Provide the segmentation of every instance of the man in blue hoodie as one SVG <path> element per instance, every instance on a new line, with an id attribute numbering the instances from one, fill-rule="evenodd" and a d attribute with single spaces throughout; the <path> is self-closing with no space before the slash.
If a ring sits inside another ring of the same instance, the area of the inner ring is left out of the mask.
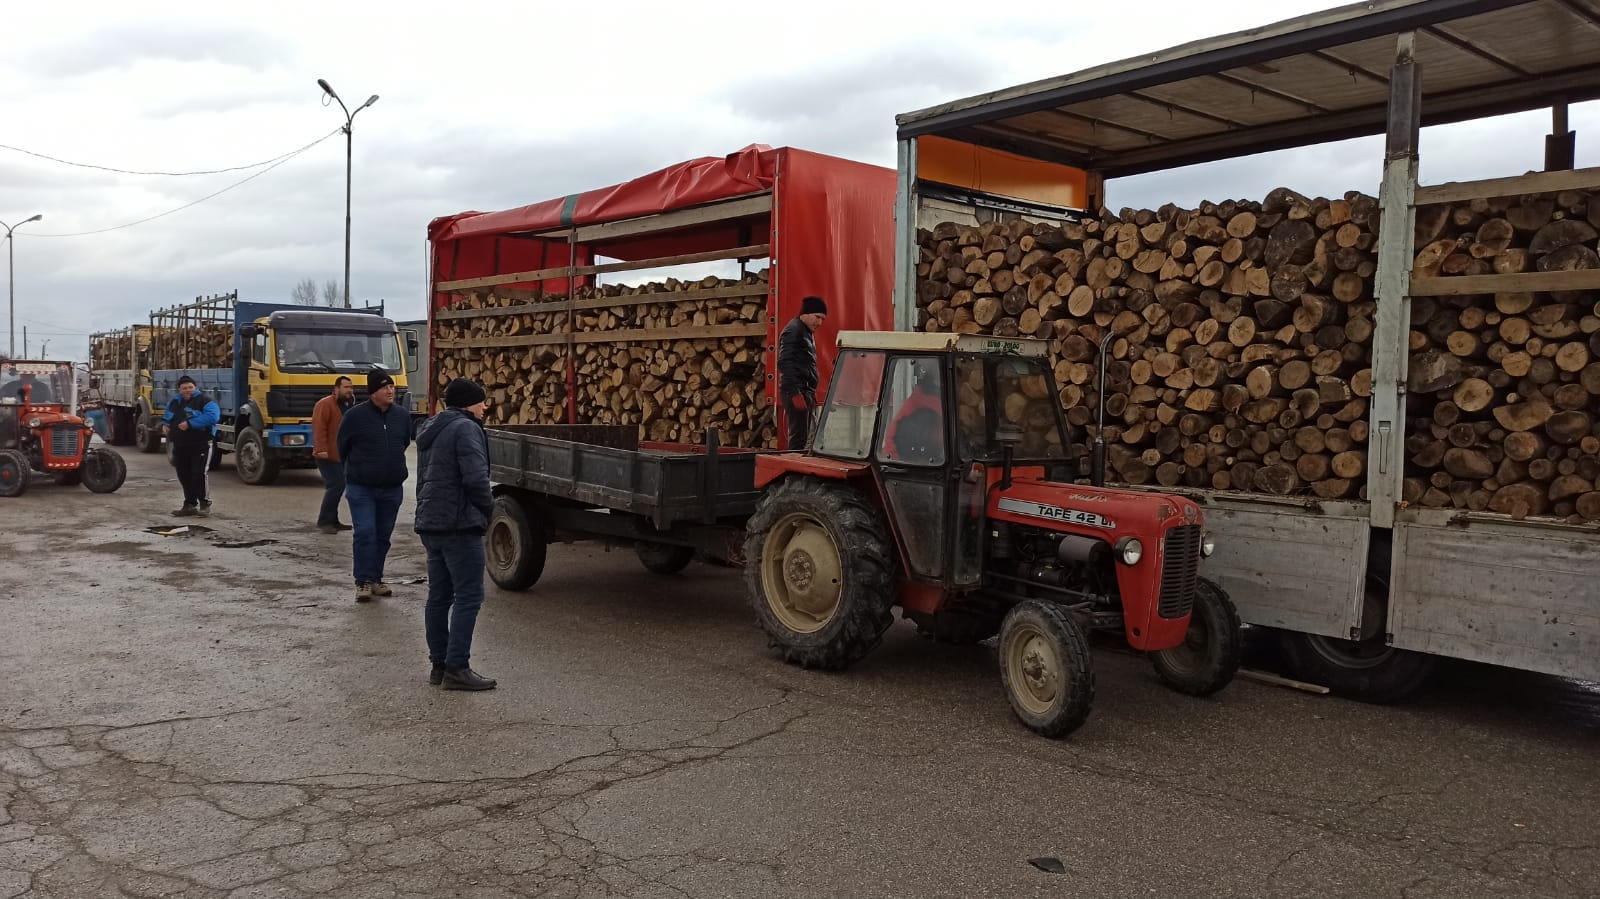
<path id="1" fill-rule="evenodd" d="M 429 594 L 425 609 L 426 638 L 432 670 L 429 681 L 450 690 L 485 690 L 495 688 L 496 681 L 476 673 L 469 665 L 474 624 L 484 597 L 485 531 L 493 509 L 486 438 L 481 421 L 487 404 L 484 388 L 468 379 L 455 379 L 444 391 L 445 410 L 427 421 L 418 435 L 419 473 L 414 527 L 427 553 Z"/>
<path id="2" fill-rule="evenodd" d="M 409 475 L 405 454 L 411 439 L 410 412 L 397 402 L 393 378 L 381 368 L 373 368 L 367 376 L 368 400 L 350 408 L 341 420 L 336 437 L 337 453 L 345 464 L 346 496 L 352 523 L 353 572 L 357 588 L 356 602 L 368 602 L 375 596 L 392 596 L 392 591 L 382 580 L 391 535 L 404 495 L 404 483 Z"/>
<path id="3" fill-rule="evenodd" d="M 196 382 L 187 374 L 178 380 L 178 395 L 170 399 L 162 418 L 162 429 L 173 450 L 172 455 L 177 476 L 184 493 L 183 506 L 172 514 L 179 517 L 209 516 L 212 504 L 209 496 L 208 469 L 214 448 L 215 428 L 220 418 L 219 404 L 198 390 Z"/>

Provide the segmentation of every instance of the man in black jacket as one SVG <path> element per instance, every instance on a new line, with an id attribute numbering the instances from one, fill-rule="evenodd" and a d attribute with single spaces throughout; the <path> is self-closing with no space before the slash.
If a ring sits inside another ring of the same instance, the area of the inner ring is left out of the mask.
<path id="1" fill-rule="evenodd" d="M 484 598 L 485 551 L 483 539 L 493 507 L 486 439 L 481 421 L 487 404 L 485 390 L 473 381 L 456 378 L 444 391 L 445 410 L 427 421 L 418 435 L 419 466 L 415 527 L 427 553 L 429 593 L 425 609 L 425 632 L 432 669 L 429 681 L 450 690 L 484 690 L 496 687 L 496 680 L 480 675 L 470 667 L 470 650 L 476 618 Z"/>
<path id="2" fill-rule="evenodd" d="M 411 441 L 410 411 L 395 403 L 394 379 L 380 368 L 375 368 L 367 375 L 368 400 L 348 409 L 340 423 L 336 438 L 338 456 L 345 462 L 346 494 L 353 527 L 353 572 L 357 587 L 356 602 L 366 602 L 375 596 L 392 596 L 392 589 L 383 583 L 384 565 L 408 474 L 405 452 Z"/>
<path id="3" fill-rule="evenodd" d="M 205 394 L 198 391 L 196 382 L 189 375 L 182 375 L 177 382 L 178 394 L 170 399 L 162 418 L 162 431 L 171 445 L 173 463 L 184 494 L 183 506 L 172 514 L 179 517 L 208 516 L 212 510 L 207 473 L 214 449 L 215 428 L 220 418 L 219 405 Z"/>
<path id="4" fill-rule="evenodd" d="M 826 302 L 818 296 L 805 296 L 802 301 L 800 314 L 783 329 L 778 340 L 778 364 L 780 396 L 787 423 L 787 450 L 804 451 L 807 445 L 810 418 L 817 404 L 816 389 L 819 384 L 814 333 L 827 318 Z"/>

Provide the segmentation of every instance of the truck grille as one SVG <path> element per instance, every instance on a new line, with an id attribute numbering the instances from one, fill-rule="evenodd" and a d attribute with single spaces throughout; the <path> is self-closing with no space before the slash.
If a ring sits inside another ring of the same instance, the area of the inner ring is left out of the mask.
<path id="1" fill-rule="evenodd" d="M 1164 539 L 1164 559 L 1158 609 L 1159 615 L 1164 618 L 1180 618 L 1190 613 L 1197 588 L 1202 528 L 1198 525 L 1185 525 L 1169 529 Z"/>
<path id="2" fill-rule="evenodd" d="M 295 386 L 270 388 L 267 393 L 267 414 L 274 418 L 292 418 L 311 419 L 317 402 L 332 392 L 330 386 Z M 407 409 L 408 389 L 397 389 L 395 402 Z M 365 401 L 368 395 L 363 386 L 355 390 L 354 402 L 359 403 Z"/>
<path id="3" fill-rule="evenodd" d="M 80 437 L 81 433 L 78 429 L 59 428 L 51 431 L 50 448 L 50 455 L 56 459 L 76 459 L 79 453 Z"/>

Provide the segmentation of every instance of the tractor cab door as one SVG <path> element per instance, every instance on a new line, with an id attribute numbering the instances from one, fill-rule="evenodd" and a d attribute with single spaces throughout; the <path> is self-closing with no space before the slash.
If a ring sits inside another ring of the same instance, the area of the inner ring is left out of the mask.
<path id="1" fill-rule="evenodd" d="M 886 369 L 874 454 L 885 495 L 913 577 L 944 582 L 949 577 L 952 552 L 951 502 L 955 471 L 951 452 L 947 394 L 949 354 L 892 356 Z"/>

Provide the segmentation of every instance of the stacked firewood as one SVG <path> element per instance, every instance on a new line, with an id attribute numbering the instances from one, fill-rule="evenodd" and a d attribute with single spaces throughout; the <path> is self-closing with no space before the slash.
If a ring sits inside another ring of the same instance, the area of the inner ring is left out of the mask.
<path id="1" fill-rule="evenodd" d="M 131 337 L 128 330 L 104 333 L 92 335 L 90 345 L 90 360 L 92 368 L 97 371 L 131 369 L 133 365 Z"/>
<path id="2" fill-rule="evenodd" d="M 207 323 L 179 327 L 156 327 L 152 333 L 152 365 L 159 369 L 212 369 L 233 367 L 234 329 L 229 323 Z"/>
<path id="3" fill-rule="evenodd" d="M 1491 511 L 1519 517 L 1548 515 L 1580 521 L 1600 519 L 1600 308 L 1592 290 L 1543 293 L 1518 292 L 1413 298 L 1411 319 L 1407 454 L 1409 463 L 1403 498 L 1423 506 Z M 1600 269 L 1600 197 L 1580 191 L 1556 195 L 1488 200 L 1424 208 L 1418 211 L 1413 278 Z"/>
<path id="4" fill-rule="evenodd" d="M 776 438 L 765 390 L 766 270 L 732 280 L 713 277 L 686 282 L 673 279 L 634 286 L 609 285 L 579 289 L 573 299 L 498 288 L 458 294 L 456 302 L 436 316 L 437 387 L 460 375 L 482 381 L 490 390 L 490 421 L 509 424 L 560 423 L 568 421 L 568 335 L 573 359 L 570 383 L 578 424 L 638 424 L 642 441 L 702 442 L 708 430 L 719 429 L 725 445 L 770 447 Z M 489 314 L 455 315 L 479 310 L 503 310 Z"/>
<path id="5" fill-rule="evenodd" d="M 1099 342 L 1110 331 L 1105 428 L 1110 479 L 1123 483 L 1222 489 L 1332 499 L 1365 497 L 1378 212 L 1374 198 L 1355 192 L 1330 201 L 1278 188 L 1259 203 L 1238 201 L 1101 214 L 1075 223 L 991 222 L 974 228 L 947 222 L 921 232 L 917 298 L 924 330 L 1045 338 L 1053 342 L 1058 399 L 1074 428 L 1072 454 L 1083 454 L 1099 414 L 1096 381 Z M 1594 496 L 1594 428 L 1600 346 L 1588 346 L 1600 324 L 1592 298 L 1505 295 L 1414 301 L 1412 416 L 1406 498 L 1424 505 L 1600 518 L 1600 496 Z M 1586 194 L 1555 201 L 1488 203 L 1418 210 L 1419 275 L 1584 268 L 1595 255 Z M 1023 417 L 1037 399 L 1024 392 L 1015 402 Z M 1510 356 L 1511 370 L 1488 371 Z"/>

